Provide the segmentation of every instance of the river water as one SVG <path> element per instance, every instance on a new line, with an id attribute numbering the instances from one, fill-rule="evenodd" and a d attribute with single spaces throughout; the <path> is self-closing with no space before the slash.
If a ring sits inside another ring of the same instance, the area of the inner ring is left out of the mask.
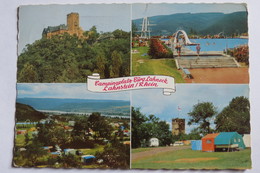
<path id="1" fill-rule="evenodd" d="M 240 45 L 247 45 L 248 43 L 248 39 L 233 38 L 230 38 L 226 39 L 191 39 L 189 40 L 193 43 L 200 43 L 201 51 L 222 51 L 226 49 L 227 48 L 232 48 L 236 47 Z M 196 51 L 196 46 L 185 46 L 188 48 L 194 51 Z M 169 39 L 161 39 L 165 41 Z"/>

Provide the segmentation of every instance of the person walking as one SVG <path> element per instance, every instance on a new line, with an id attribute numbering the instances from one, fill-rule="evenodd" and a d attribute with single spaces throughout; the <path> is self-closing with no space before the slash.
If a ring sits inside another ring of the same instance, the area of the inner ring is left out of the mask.
<path id="1" fill-rule="evenodd" d="M 197 44 L 196 49 L 197 51 L 197 55 L 198 57 L 201 49 L 200 44 Z"/>
<path id="2" fill-rule="evenodd" d="M 180 57 L 181 51 L 181 46 L 179 42 L 177 42 L 177 44 L 175 48 L 176 48 L 178 55 L 178 57 Z"/>

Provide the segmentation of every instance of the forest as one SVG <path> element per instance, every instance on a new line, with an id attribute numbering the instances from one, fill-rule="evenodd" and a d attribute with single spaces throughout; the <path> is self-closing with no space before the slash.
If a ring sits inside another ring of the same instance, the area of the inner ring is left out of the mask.
<path id="1" fill-rule="evenodd" d="M 48 39 L 43 37 L 31 44 L 26 45 L 22 52 L 18 57 L 18 69 L 17 78 L 18 82 L 23 83 L 39 82 L 40 83 L 79 83 L 86 82 L 87 76 L 93 73 L 99 73 L 102 78 L 108 78 L 129 76 L 130 72 L 130 33 L 118 29 L 112 32 L 101 33 L 97 33 L 97 29 L 94 25 L 90 30 L 84 32 L 84 39 L 80 39 L 76 36 L 67 34 L 59 35 L 54 36 Z"/>

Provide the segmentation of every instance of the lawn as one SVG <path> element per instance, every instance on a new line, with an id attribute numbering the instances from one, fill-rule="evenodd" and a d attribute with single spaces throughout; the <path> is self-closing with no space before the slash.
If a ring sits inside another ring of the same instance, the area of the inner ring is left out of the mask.
<path id="1" fill-rule="evenodd" d="M 161 153 L 154 156 L 150 158 L 144 158 L 137 161 L 132 161 L 132 168 L 147 169 L 250 169 L 251 167 L 251 158 L 250 160 L 251 150 L 247 149 L 241 151 L 235 152 L 209 152 L 193 151 L 190 149 L 181 150 Z"/>
<path id="2" fill-rule="evenodd" d="M 98 145 L 97 147 L 90 149 L 79 149 L 83 154 L 84 155 L 95 155 L 95 154 L 97 151 L 102 152 L 104 150 L 104 146 L 102 145 Z"/>
<path id="3" fill-rule="evenodd" d="M 153 148 L 138 148 L 136 149 L 131 149 L 132 154 L 133 153 L 136 153 L 150 150 Z"/>
<path id="4" fill-rule="evenodd" d="M 136 76 L 137 75 L 164 75 L 171 76 L 175 78 L 176 83 L 185 83 L 185 82 L 180 73 L 177 69 L 176 66 L 174 59 L 151 59 L 149 55 L 143 55 L 146 54 L 148 52 L 149 48 L 147 47 L 140 47 L 136 48 L 133 48 L 133 50 L 137 50 L 139 52 L 137 53 L 133 53 L 132 56 L 132 75 Z"/>

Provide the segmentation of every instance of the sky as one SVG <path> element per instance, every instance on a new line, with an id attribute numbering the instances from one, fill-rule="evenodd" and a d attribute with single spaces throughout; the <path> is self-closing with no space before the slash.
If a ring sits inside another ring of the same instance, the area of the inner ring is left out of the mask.
<path id="1" fill-rule="evenodd" d="M 87 90 L 87 85 L 84 83 L 76 83 L 71 84 L 55 83 L 56 84 L 50 83 L 33 83 L 29 84 L 23 83 L 18 83 L 17 86 L 17 97 L 19 98 L 23 98 L 27 97 L 32 98 L 65 98 L 84 99 L 88 99 L 109 100 L 122 100 L 129 101 L 130 99 L 130 93 L 127 91 L 120 92 L 104 93 L 97 93 L 91 92 Z"/>
<path id="2" fill-rule="evenodd" d="M 236 4 L 226 3 L 221 3 L 217 4 L 211 3 L 205 4 L 207 3 L 196 3 L 198 4 L 190 3 L 185 4 L 183 3 L 175 3 L 171 4 L 167 3 L 161 3 L 157 4 L 153 3 L 146 4 L 142 3 L 144 4 L 133 4 L 132 9 L 132 19 L 137 19 L 139 18 L 148 17 L 160 15 L 165 15 L 179 13 L 198 13 L 215 12 L 230 13 L 240 11 L 247 11 L 247 8 L 245 4 L 241 4 L 237 3 Z"/>
<path id="3" fill-rule="evenodd" d="M 220 112 L 224 107 L 228 106 L 229 103 L 234 97 L 241 96 L 249 97 L 249 86 L 245 84 L 217 84 L 219 85 L 211 84 L 176 84 L 176 92 L 169 96 L 162 95 L 162 89 L 151 89 L 137 90 L 132 92 L 132 105 L 136 108 L 140 108 L 140 111 L 147 116 L 152 114 L 164 121 L 170 124 L 173 118 L 184 118 L 186 122 L 186 133 L 189 133 L 197 125 L 188 126 L 187 123 L 189 118 L 187 113 L 192 111 L 193 105 L 203 102 L 212 102 L 215 107 L 217 107 L 217 111 Z M 179 106 L 181 110 L 177 110 Z M 214 120 L 212 118 L 212 123 Z"/>
<path id="4" fill-rule="evenodd" d="M 19 34 L 18 35 L 19 39 L 18 46 L 18 54 L 20 54 L 27 44 L 31 44 L 42 37 L 42 33 L 43 29 L 49 26 L 57 26 L 61 24 L 67 24 L 67 14 L 74 12 L 80 13 L 79 14 L 80 25 L 83 30 L 89 30 L 92 26 L 96 26 L 98 31 L 108 32 L 113 31 L 117 29 L 121 29 L 128 32 L 131 30 L 131 13 L 129 4 L 90 4 L 86 5 L 82 4 L 80 5 L 38 5 L 20 6 L 19 10 L 19 14 L 18 18 L 19 22 L 18 30 Z"/>

